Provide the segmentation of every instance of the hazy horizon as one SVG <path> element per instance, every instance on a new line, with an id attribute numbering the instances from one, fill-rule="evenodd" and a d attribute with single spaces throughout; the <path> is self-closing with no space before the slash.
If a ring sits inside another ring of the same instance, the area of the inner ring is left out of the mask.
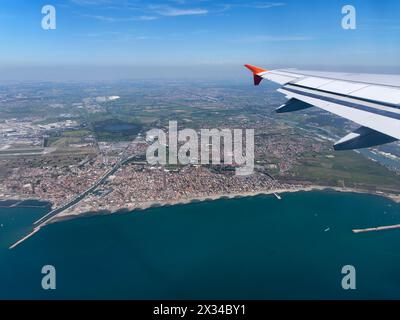
<path id="1" fill-rule="evenodd" d="M 161 79 L 170 80 L 229 80 L 246 82 L 250 82 L 250 76 L 248 70 L 243 67 L 243 63 L 238 65 L 227 65 L 223 66 L 219 65 L 167 66 L 79 66 L 75 65 L 69 66 L 51 66 L 7 67 L 0 67 L 0 81 L 4 82 L 45 81 L 104 81 Z M 400 66 L 389 67 L 373 66 L 338 66 L 334 67 L 330 66 L 307 65 L 299 66 L 288 66 L 305 70 L 312 70 L 340 72 L 396 74 L 400 74 Z M 282 68 L 285 66 L 279 65 L 270 65 L 258 64 L 271 69 Z"/>
<path id="2" fill-rule="evenodd" d="M 217 79 L 240 78 L 244 75 L 243 64 L 248 63 L 272 69 L 281 67 L 302 69 L 373 73 L 400 73 L 400 44 L 394 40 L 400 38 L 400 24 L 397 13 L 400 9 L 400 2 L 393 0 L 383 2 L 376 0 L 353 0 L 351 4 L 356 8 L 357 25 L 355 30 L 342 29 L 342 9 L 345 4 L 340 0 L 322 1 L 310 0 L 306 3 L 294 0 L 270 1 L 260 1 L 222 0 L 218 1 L 182 0 L 145 1 L 141 0 L 53 0 L 47 3 L 40 1 L 4 0 L 0 17 L 0 36 L 2 43 L 0 54 L 0 81 L 61 80 L 114 80 L 130 78 L 204 78 Z M 42 12 L 43 5 L 50 5 L 55 8 L 56 26 L 55 30 L 43 30 L 41 20 L 46 16 Z"/>

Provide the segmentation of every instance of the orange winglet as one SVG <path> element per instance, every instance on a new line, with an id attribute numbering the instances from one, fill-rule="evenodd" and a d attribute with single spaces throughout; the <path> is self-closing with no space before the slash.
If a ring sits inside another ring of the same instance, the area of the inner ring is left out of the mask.
<path id="1" fill-rule="evenodd" d="M 254 85 L 257 86 L 260 84 L 263 79 L 259 74 L 267 71 L 267 70 L 254 66 L 246 64 L 245 67 L 249 69 L 249 70 L 253 72 L 254 78 Z"/>
<path id="2" fill-rule="evenodd" d="M 257 74 L 268 71 L 259 67 L 254 66 L 247 64 L 244 66 L 249 69 L 249 70 L 253 72 L 253 74 Z"/>

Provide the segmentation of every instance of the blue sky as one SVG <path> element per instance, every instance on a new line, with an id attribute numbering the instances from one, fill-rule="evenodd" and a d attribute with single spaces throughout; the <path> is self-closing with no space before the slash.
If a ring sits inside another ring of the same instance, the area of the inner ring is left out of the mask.
<path id="1" fill-rule="evenodd" d="M 93 70 L 100 67 L 110 70 L 115 66 L 118 71 L 125 67 L 141 69 L 141 73 L 159 68 L 171 71 L 179 67 L 201 72 L 218 68 L 222 69 L 249 63 L 270 67 L 321 67 L 331 69 L 347 67 L 377 70 L 382 69 L 400 68 L 400 22 L 398 18 L 400 11 L 400 0 L 350 0 L 346 1 L 332 0 L 278 0 L 274 1 L 204 0 L 51 0 L 44 1 L 32 0 L 0 0 L 0 36 L 1 40 L 0 67 L 4 70 L 39 68 L 78 70 L 82 67 Z M 48 4 L 54 5 L 57 11 L 57 30 L 45 31 L 41 28 L 41 7 Z M 345 30 L 341 28 L 341 7 L 351 3 L 357 10 L 357 30 Z"/>

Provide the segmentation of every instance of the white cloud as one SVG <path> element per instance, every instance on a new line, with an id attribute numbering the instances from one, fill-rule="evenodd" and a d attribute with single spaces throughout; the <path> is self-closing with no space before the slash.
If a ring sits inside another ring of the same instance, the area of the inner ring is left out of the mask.
<path id="1" fill-rule="evenodd" d="M 135 18 L 136 21 L 150 21 L 158 19 L 158 17 L 154 16 L 149 16 L 143 15 L 145 16 L 140 16 Z"/>
<path id="2" fill-rule="evenodd" d="M 147 4 L 141 1 L 130 2 L 125 0 L 70 0 L 71 2 L 79 5 L 92 6 L 105 6 L 109 8 L 141 11 L 143 15 L 133 18 L 125 19 L 108 17 L 106 16 L 91 16 L 99 20 L 112 22 L 124 20 L 127 21 L 133 20 L 140 21 L 148 21 L 157 19 L 157 16 L 174 17 L 184 16 L 205 15 L 213 13 L 218 13 L 232 9 L 245 8 L 259 9 L 259 10 L 285 6 L 285 3 L 281 2 L 251 2 L 253 1 L 235 2 L 221 4 L 209 2 L 209 8 L 195 7 L 190 7 L 190 2 L 183 0 L 170 0 L 168 4 Z M 197 0 L 196 4 L 207 2 L 210 0 Z"/>
<path id="3" fill-rule="evenodd" d="M 271 8 L 285 6 L 285 3 L 277 2 L 269 2 L 265 3 L 254 3 L 244 4 L 243 6 L 259 9 L 269 9 Z"/>
<path id="4" fill-rule="evenodd" d="M 120 22 L 139 21 L 150 21 L 158 19 L 158 17 L 152 16 L 144 16 L 134 17 L 118 18 L 110 16 L 96 15 L 89 15 L 87 14 L 82 16 L 106 22 L 110 22 L 111 23 L 116 22 Z"/>
<path id="5" fill-rule="evenodd" d="M 223 4 L 223 11 L 225 11 L 236 8 L 244 8 L 263 9 L 268 9 L 285 6 L 286 4 L 282 2 L 249 2 L 245 3 L 231 3 Z"/>
<path id="6" fill-rule="evenodd" d="M 176 17 L 177 16 L 198 15 L 204 15 L 208 13 L 209 11 L 205 9 L 197 8 L 188 8 L 184 9 L 167 6 L 160 6 L 156 5 L 158 6 L 150 6 L 150 9 L 157 13 L 158 14 L 164 16 Z"/>
<path id="7" fill-rule="evenodd" d="M 84 15 L 84 17 L 90 18 L 106 22 L 113 22 L 117 21 L 117 19 L 113 17 L 98 15 Z"/>

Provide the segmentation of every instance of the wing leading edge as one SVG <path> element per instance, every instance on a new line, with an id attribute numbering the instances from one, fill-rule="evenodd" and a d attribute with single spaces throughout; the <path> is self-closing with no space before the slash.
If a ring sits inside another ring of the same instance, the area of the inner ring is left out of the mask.
<path id="1" fill-rule="evenodd" d="M 253 72 L 255 86 L 265 79 L 281 85 L 279 91 L 287 97 L 288 101 L 277 110 L 278 113 L 292 112 L 309 108 L 315 106 L 361 125 L 361 127 L 337 142 L 333 147 L 337 150 L 350 150 L 371 147 L 400 140 L 400 77 L 389 76 L 385 80 L 385 76 L 373 75 L 328 73 L 280 69 L 270 71 L 249 65 L 244 65 Z"/>

